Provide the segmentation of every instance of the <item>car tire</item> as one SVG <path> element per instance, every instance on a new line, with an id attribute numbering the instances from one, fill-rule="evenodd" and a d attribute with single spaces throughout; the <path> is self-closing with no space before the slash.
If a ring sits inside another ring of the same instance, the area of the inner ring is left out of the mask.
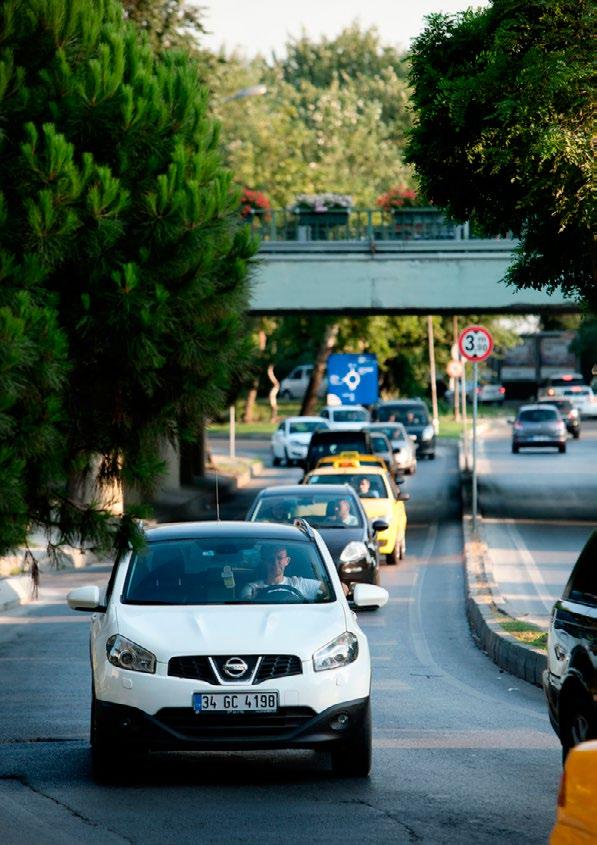
<path id="1" fill-rule="evenodd" d="M 519 447 L 515 445 L 512 445 L 512 453 L 514 454 L 518 454 L 519 452 Z"/>
<path id="2" fill-rule="evenodd" d="M 292 459 L 289 458 L 288 453 L 286 449 L 284 449 L 284 462 L 286 467 L 291 467 L 294 463 Z"/>
<path id="3" fill-rule="evenodd" d="M 566 444 L 564 443 L 565 444 L 560 444 L 558 447 L 559 453 L 566 453 Z"/>
<path id="4" fill-rule="evenodd" d="M 434 460 L 436 456 L 435 453 L 436 452 L 432 452 L 427 455 L 428 460 Z"/>
<path id="5" fill-rule="evenodd" d="M 400 559 L 400 544 L 397 538 L 393 550 L 389 553 L 385 555 L 385 561 L 387 565 L 397 565 Z"/>
<path id="6" fill-rule="evenodd" d="M 580 435 L 580 431 L 576 430 L 574 431 L 573 432 L 573 438 L 575 439 L 579 439 Z"/>
<path id="7" fill-rule="evenodd" d="M 290 400 L 292 399 L 292 395 L 290 391 L 286 389 L 282 391 L 281 391 L 278 397 L 282 400 Z"/>
<path id="8" fill-rule="evenodd" d="M 94 780 L 99 783 L 109 783 L 128 779 L 132 773 L 135 764 L 139 762 L 143 756 L 143 749 L 135 750 L 124 747 L 105 736 L 98 719 L 97 712 L 96 698 L 92 688 L 92 695 L 90 721 L 91 769 Z"/>
<path id="9" fill-rule="evenodd" d="M 356 777 L 361 778 L 368 777 L 371 769 L 372 759 L 372 736 L 370 703 L 368 702 L 360 724 L 353 732 L 348 740 L 331 751 L 332 768 L 335 775 L 339 777 Z"/>
<path id="10" fill-rule="evenodd" d="M 274 455 L 272 459 L 272 464 L 275 468 L 276 467 L 280 466 L 281 462 L 281 459 L 278 457 Z"/>
<path id="11" fill-rule="evenodd" d="M 561 718 L 560 733 L 562 744 L 562 758 L 564 764 L 570 750 L 581 742 L 597 738 L 597 724 L 590 700 L 585 696 L 580 696 L 568 704 L 565 708 Z"/>

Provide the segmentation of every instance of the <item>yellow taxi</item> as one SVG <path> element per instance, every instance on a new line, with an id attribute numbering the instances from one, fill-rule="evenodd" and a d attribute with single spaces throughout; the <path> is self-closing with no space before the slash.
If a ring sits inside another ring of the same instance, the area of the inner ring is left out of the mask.
<path id="1" fill-rule="evenodd" d="M 595 845 L 597 840 L 597 742 L 594 740 L 578 744 L 569 752 L 562 777 L 558 799 L 557 819 L 550 838 L 550 845 Z"/>
<path id="2" fill-rule="evenodd" d="M 304 483 L 312 485 L 347 483 L 354 487 L 362 501 L 365 512 L 370 520 L 382 519 L 388 523 L 388 529 L 378 533 L 379 553 L 384 555 L 388 564 L 394 564 L 403 559 L 406 551 L 406 543 L 405 539 L 407 519 L 404 501 L 409 498 L 407 494 L 400 494 L 386 470 L 380 466 L 364 462 L 373 456 L 349 456 L 341 454 L 331 459 L 328 459 L 305 476 Z"/>

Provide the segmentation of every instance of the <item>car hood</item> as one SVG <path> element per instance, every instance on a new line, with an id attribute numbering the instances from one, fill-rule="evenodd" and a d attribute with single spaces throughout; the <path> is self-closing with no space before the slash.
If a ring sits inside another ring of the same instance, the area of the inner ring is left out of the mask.
<path id="1" fill-rule="evenodd" d="M 329 604 L 268 606 L 259 605 L 177 606 L 119 605 L 117 612 L 119 633 L 154 653 L 159 662 L 166 663 L 172 656 L 197 654 L 207 655 L 279 653 L 297 655 L 302 660 L 310 660 L 313 652 L 346 630 L 346 618 L 341 600 Z"/>
<path id="2" fill-rule="evenodd" d="M 379 518 L 385 518 L 387 515 L 392 513 L 393 504 L 391 500 L 382 498 L 362 498 L 361 502 L 369 519 L 372 520 Z"/>
<path id="3" fill-rule="evenodd" d="M 326 528 L 318 527 L 317 529 L 325 543 L 335 563 L 338 565 L 340 555 L 348 543 L 352 541 L 362 541 L 364 532 L 363 527 Z"/>
<path id="4" fill-rule="evenodd" d="M 310 441 L 312 436 L 312 432 L 301 432 L 299 433 L 290 433 L 287 438 L 289 442 L 295 442 L 299 443 L 303 445 L 308 445 Z"/>

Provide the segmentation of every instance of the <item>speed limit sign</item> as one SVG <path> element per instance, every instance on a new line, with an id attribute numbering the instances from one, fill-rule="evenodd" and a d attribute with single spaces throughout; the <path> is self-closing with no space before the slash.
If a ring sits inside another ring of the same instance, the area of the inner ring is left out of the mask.
<path id="1" fill-rule="evenodd" d="M 493 340 L 489 331 L 482 326 L 473 325 L 465 328 L 459 336 L 458 345 L 461 355 L 468 360 L 474 362 L 479 362 L 485 360 L 491 353 L 493 349 Z"/>

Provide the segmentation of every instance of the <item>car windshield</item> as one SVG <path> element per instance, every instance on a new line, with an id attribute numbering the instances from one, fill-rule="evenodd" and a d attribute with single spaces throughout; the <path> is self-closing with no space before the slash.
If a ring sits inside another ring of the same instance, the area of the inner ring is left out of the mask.
<path id="1" fill-rule="evenodd" d="M 309 491 L 305 489 L 305 493 L 300 496 L 269 495 L 259 498 L 250 517 L 251 522 L 278 522 L 291 523 L 297 518 L 303 518 L 316 528 L 336 528 L 363 527 L 363 521 L 358 506 L 350 492 L 345 495 L 323 491 Z M 347 479 L 342 477 L 333 483 L 347 484 Z"/>
<path id="2" fill-rule="evenodd" d="M 362 498 L 388 498 L 388 493 L 381 475 L 377 474 L 360 473 L 355 475 L 329 474 L 322 474 L 312 473 L 307 480 L 307 484 L 334 484 L 349 483 Z"/>
<path id="3" fill-rule="evenodd" d="M 204 537 L 197 539 L 169 540 L 148 544 L 143 551 L 133 554 L 127 571 L 122 598 L 123 603 L 149 605 L 205 605 L 242 604 L 260 602 L 287 604 L 331 602 L 335 599 L 334 590 L 325 566 L 315 546 L 308 542 L 275 540 L 270 538 L 230 539 L 222 537 Z"/>
<path id="4" fill-rule="evenodd" d="M 569 413 L 572 409 L 571 403 L 567 400 L 550 400 L 545 402 L 541 404 L 551 405 L 556 407 L 561 412 L 565 413 Z"/>
<path id="5" fill-rule="evenodd" d="M 388 421 L 396 421 L 408 426 L 423 426 L 428 424 L 428 415 L 426 409 L 419 405 L 395 405 L 383 406 L 378 409 L 377 415 L 379 420 L 383 422 Z"/>
<path id="6" fill-rule="evenodd" d="M 382 436 L 376 435 L 372 433 L 371 436 L 372 444 L 373 448 L 376 453 L 388 453 L 388 445 L 385 438 Z"/>
<path id="7" fill-rule="evenodd" d="M 288 430 L 290 434 L 308 433 L 323 429 L 327 429 L 328 427 L 326 423 L 321 421 L 296 421 L 288 424 Z"/>
<path id="8" fill-rule="evenodd" d="M 333 418 L 335 422 L 362 422 L 368 420 L 368 415 L 366 411 L 358 409 L 349 409 L 345 410 L 333 409 Z"/>
<path id="9" fill-rule="evenodd" d="M 373 429 L 367 429 L 372 432 L 375 431 L 381 432 L 387 436 L 390 441 L 397 441 L 406 439 L 407 435 L 402 425 L 389 425 Z"/>
<path id="10" fill-rule="evenodd" d="M 549 379 L 548 386 L 560 388 L 565 387 L 569 387 L 573 385 L 577 385 L 581 386 L 585 384 L 582 376 L 571 376 L 566 376 L 554 378 Z"/>
<path id="11" fill-rule="evenodd" d="M 580 396 L 590 396 L 592 392 L 591 388 L 585 388 L 575 387 L 577 388 L 567 389 L 563 391 L 565 396 L 577 397 Z"/>
<path id="12" fill-rule="evenodd" d="M 363 438 L 357 435 L 351 440 L 342 440 L 338 442 L 331 441 L 321 442 L 315 444 L 311 443 L 309 454 L 313 462 L 317 462 L 321 457 L 334 456 L 346 451 L 351 451 L 359 453 L 363 450 L 364 444 Z"/>
<path id="13" fill-rule="evenodd" d="M 556 408 L 542 408 L 530 409 L 519 412 L 519 421 L 525 423 L 553 422 L 558 419 L 558 413 Z"/>

